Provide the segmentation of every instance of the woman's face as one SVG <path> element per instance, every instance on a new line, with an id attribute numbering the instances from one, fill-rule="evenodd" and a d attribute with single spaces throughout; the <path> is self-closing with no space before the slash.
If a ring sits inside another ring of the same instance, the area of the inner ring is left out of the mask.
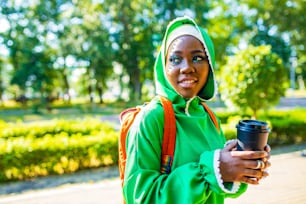
<path id="1" fill-rule="evenodd" d="M 201 42 L 197 38 L 188 35 L 184 35 L 179 37 L 172 42 L 169 47 L 166 56 L 166 75 L 170 83 L 174 88 L 182 97 L 187 98 L 191 98 L 197 95 L 204 86 L 207 80 L 209 72 L 209 68 L 208 59 L 205 52 L 204 48 Z"/>

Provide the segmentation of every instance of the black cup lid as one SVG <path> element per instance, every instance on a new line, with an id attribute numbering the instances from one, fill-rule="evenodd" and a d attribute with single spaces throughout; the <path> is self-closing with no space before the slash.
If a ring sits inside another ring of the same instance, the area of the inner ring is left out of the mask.
<path id="1" fill-rule="evenodd" d="M 268 124 L 265 122 L 257 120 L 240 120 L 237 126 L 237 127 L 251 129 L 261 131 L 269 131 Z"/>

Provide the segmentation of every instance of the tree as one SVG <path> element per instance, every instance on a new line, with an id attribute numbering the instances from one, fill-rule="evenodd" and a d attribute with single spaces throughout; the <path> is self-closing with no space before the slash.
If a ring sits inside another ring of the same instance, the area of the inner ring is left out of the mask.
<path id="1" fill-rule="evenodd" d="M 258 32 L 249 42 L 255 46 L 264 45 L 271 45 L 271 51 L 277 54 L 282 60 L 285 65 L 288 65 L 291 52 L 290 48 L 287 44 L 281 37 L 277 36 L 270 35 L 268 30 L 261 30 L 263 31 L 258 31 Z"/>
<path id="2" fill-rule="evenodd" d="M 260 1 L 250 0 L 246 0 L 242 3 L 248 6 L 249 13 L 254 13 L 249 20 L 254 25 L 256 24 L 256 30 L 263 30 L 260 28 L 265 28 L 267 33 L 270 33 L 277 37 L 283 38 L 284 42 L 290 46 L 291 56 L 297 59 L 297 66 L 295 70 L 297 74 L 302 75 L 305 81 L 306 72 L 305 68 L 306 60 L 306 52 L 304 44 L 305 44 L 306 36 L 305 27 L 306 15 L 305 11 L 306 7 L 306 0 L 270 0 Z M 283 46 L 282 44 L 276 43 L 273 44 L 274 38 L 271 43 L 267 42 L 273 46 L 275 51 L 278 49 L 278 54 L 281 52 L 281 57 L 286 59 L 288 62 L 288 47 L 284 50 L 279 49 L 278 48 Z M 289 69 L 290 64 L 287 64 L 287 68 Z"/>
<path id="3" fill-rule="evenodd" d="M 112 44 L 109 27 L 110 22 L 107 15 L 106 6 L 98 2 L 79 1 L 74 7 L 73 13 L 70 18 L 75 19 L 76 23 L 69 28 L 71 32 L 72 39 L 75 41 L 69 44 L 76 50 L 71 51 L 78 61 L 86 62 L 86 76 L 83 77 L 87 79 L 83 85 L 83 89 L 88 91 L 90 102 L 94 103 L 95 94 L 98 93 L 99 103 L 103 103 L 103 93 L 107 87 L 107 81 L 112 73 L 113 71 L 112 63 L 114 59 Z"/>
<path id="4" fill-rule="evenodd" d="M 259 47 L 249 46 L 248 48 L 239 52 L 234 56 L 228 58 L 226 64 L 221 69 L 221 77 L 220 86 L 221 96 L 227 105 L 234 105 L 244 111 L 248 108 L 252 110 L 254 118 L 257 118 L 258 110 L 267 108 L 278 103 L 281 96 L 283 96 L 288 84 L 287 76 L 285 68 L 280 57 L 274 53 L 271 52 L 271 46 L 257 46 Z"/>
<path id="5" fill-rule="evenodd" d="M 118 47 L 115 51 L 117 57 L 115 61 L 122 65 L 124 72 L 128 74 L 129 78 L 128 87 L 129 85 L 129 96 L 130 100 L 140 100 L 142 97 L 142 86 L 145 79 L 149 77 L 152 79 L 153 75 L 154 53 L 155 49 L 153 39 L 154 27 L 152 21 L 155 20 L 152 7 L 152 2 L 148 1 L 134 0 L 135 1 L 123 0 L 115 2 L 113 1 L 109 2 L 110 6 L 111 20 L 115 30 L 112 35 L 115 39 L 115 43 Z"/>
<path id="6" fill-rule="evenodd" d="M 3 81 L 3 77 L 2 73 L 3 67 L 2 69 L 3 64 L 1 56 L 0 57 L 0 106 L 1 106 L 3 101 L 2 100 L 2 96 L 4 92 Z"/>
<path id="7" fill-rule="evenodd" d="M 153 65 L 156 52 L 159 48 L 164 32 L 169 21 L 178 16 L 188 15 L 195 18 L 196 22 L 207 30 L 214 42 L 217 62 L 216 74 L 220 73 L 220 68 L 226 61 L 226 56 L 231 55 L 248 44 L 259 45 L 271 45 L 271 51 L 278 54 L 282 59 L 285 66 L 289 69 L 288 57 L 297 59 L 295 70 L 296 74 L 306 77 L 305 65 L 306 61 L 305 46 L 305 13 L 306 5 L 304 0 L 269 0 L 265 1 L 245 0 L 218 1 L 205 0 L 201 1 L 191 0 L 155 0 L 151 1 L 131 0 L 120 0 L 116 1 L 106 0 L 73 1 L 69 0 L 20 1 L 0 1 L 0 18 L 8 22 L 9 26 L 8 30 L 0 34 L 0 42 L 9 51 L 9 55 L 4 57 L 2 69 L 7 73 L 10 67 L 14 68 L 9 72 L 10 76 L 5 81 L 12 81 L 16 83 L 6 86 L 5 92 L 13 92 L 18 96 L 26 93 L 34 96 L 50 94 L 50 90 L 65 94 L 69 98 L 69 90 L 74 89 L 88 91 L 90 84 L 91 94 L 98 91 L 100 102 L 103 102 L 102 97 L 108 88 L 108 81 L 119 81 L 121 87 L 128 87 L 130 100 L 141 100 L 144 93 L 143 84 L 153 79 Z M 83 88 L 72 86 L 69 76 L 73 69 L 84 69 L 88 70 L 81 77 L 87 80 L 80 84 Z M 118 64 L 123 68 L 120 74 L 115 72 L 112 64 Z M 18 88 L 11 91 L 10 86 Z M 83 91 L 80 95 L 86 95 Z M 38 88 L 48 86 L 44 89 Z M 41 93 L 42 89 L 46 93 Z M 52 71 L 52 75 L 48 74 Z"/>
<path id="8" fill-rule="evenodd" d="M 20 91 L 20 93 L 15 93 L 16 99 L 20 97 L 24 99 L 26 94 L 29 97 L 40 97 L 42 105 L 48 105 L 48 100 L 53 97 L 51 96 L 56 86 L 58 79 L 58 74 L 53 65 L 55 59 L 54 48 L 47 43 L 50 41 L 49 37 L 52 31 L 49 27 L 53 27 L 51 21 L 56 15 L 54 8 L 58 6 L 55 1 L 56 0 L 50 1 L 52 0 L 41 3 L 29 2 L 16 3 L 16 2 L 4 4 L 2 6 L 2 13 L 9 24 L 9 29 L 2 34 L 3 41 L 9 52 L 8 59 L 7 61 L 11 63 L 13 68 L 12 75 L 10 82 L 11 85 L 16 85 Z"/>

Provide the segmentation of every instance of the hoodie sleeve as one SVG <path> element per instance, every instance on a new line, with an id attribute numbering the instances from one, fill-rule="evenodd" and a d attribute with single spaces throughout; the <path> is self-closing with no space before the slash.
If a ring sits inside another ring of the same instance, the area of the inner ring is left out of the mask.
<path id="1" fill-rule="evenodd" d="M 226 191 L 219 184 L 215 173 L 216 163 L 217 150 L 204 152 L 196 162 L 190 162 L 173 169 L 169 175 L 160 173 L 160 167 L 161 149 L 163 130 L 163 109 L 152 111 L 145 111 L 140 113 L 137 117 L 135 122 L 129 132 L 127 139 L 127 160 L 124 184 L 123 189 L 124 197 L 127 204 L 137 203 L 146 204 L 159 203 L 157 204 L 176 203 L 176 204 L 183 203 L 216 203 L 221 204 L 226 196 L 235 197 L 241 194 L 245 189 L 246 185 L 240 185 L 240 187 L 236 192 L 232 193 L 228 189 L 232 189 L 232 184 L 225 184 Z"/>

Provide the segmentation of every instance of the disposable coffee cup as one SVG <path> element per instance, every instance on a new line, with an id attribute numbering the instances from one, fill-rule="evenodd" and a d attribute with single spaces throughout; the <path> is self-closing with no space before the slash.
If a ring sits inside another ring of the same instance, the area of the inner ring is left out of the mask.
<path id="1" fill-rule="evenodd" d="M 266 145 L 268 140 L 268 136 L 270 132 L 270 128 L 269 128 L 267 123 L 262 121 L 256 120 L 240 120 L 238 124 L 236 125 L 237 131 L 237 137 L 238 141 L 237 150 L 241 151 L 246 150 L 251 150 L 255 151 L 259 150 L 259 151 L 263 150 Z"/>

